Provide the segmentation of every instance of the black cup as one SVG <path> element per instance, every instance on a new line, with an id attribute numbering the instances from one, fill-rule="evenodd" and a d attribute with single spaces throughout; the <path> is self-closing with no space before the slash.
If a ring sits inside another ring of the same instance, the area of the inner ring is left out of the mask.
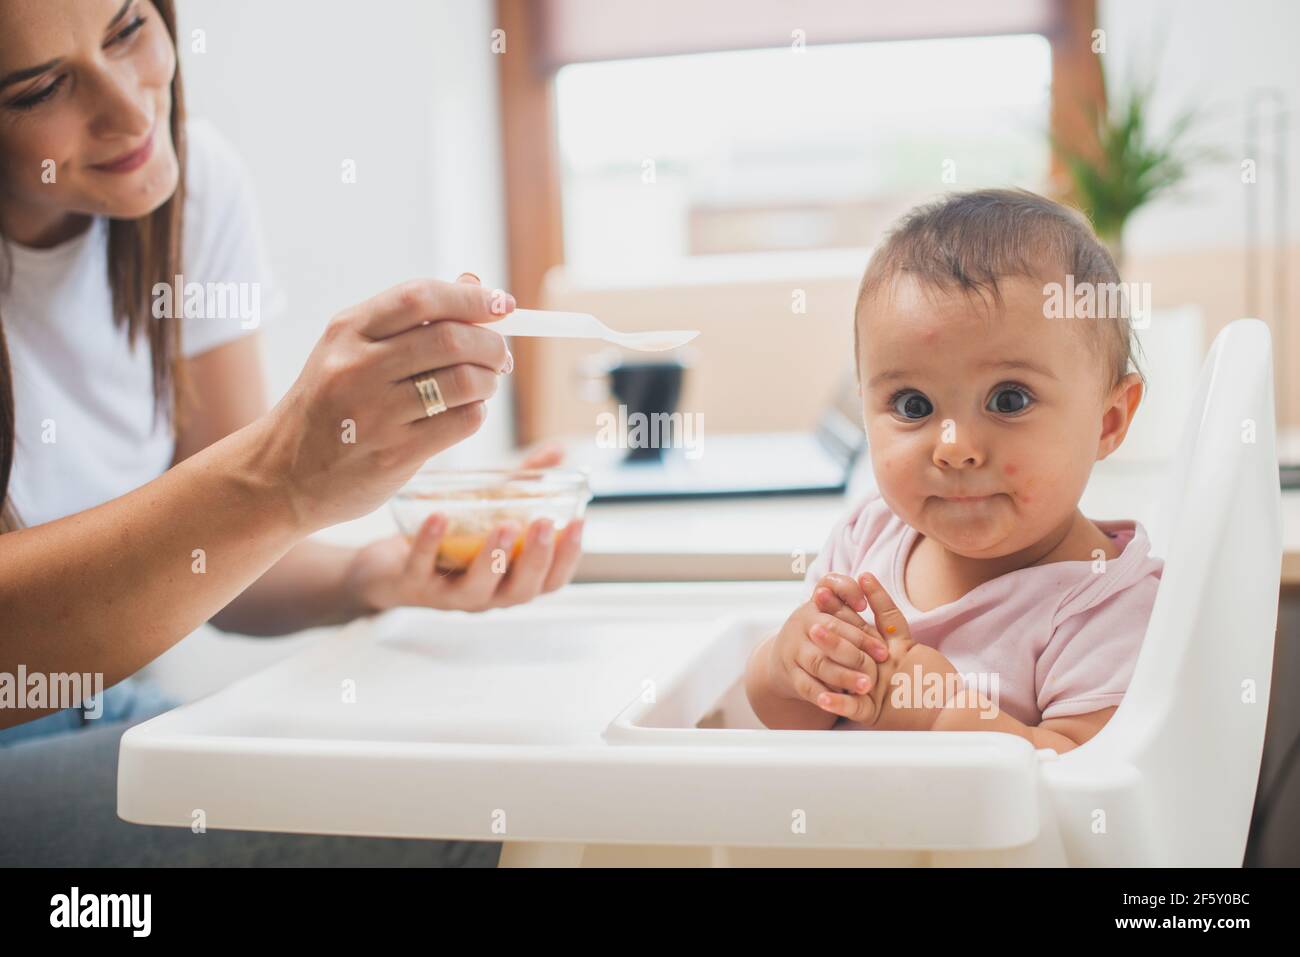
<path id="1" fill-rule="evenodd" d="M 676 411 L 680 398 L 686 366 L 680 361 L 655 362 L 621 362 L 609 369 L 610 391 L 619 404 L 626 407 L 629 431 L 625 437 L 628 447 L 627 462 L 653 462 L 662 460 L 664 447 L 672 447 L 675 437 L 671 433 L 672 426 L 665 418 L 659 426 L 653 426 L 655 414 L 670 415 Z M 638 413 L 645 418 L 644 445 L 638 445 L 635 427 Z"/>

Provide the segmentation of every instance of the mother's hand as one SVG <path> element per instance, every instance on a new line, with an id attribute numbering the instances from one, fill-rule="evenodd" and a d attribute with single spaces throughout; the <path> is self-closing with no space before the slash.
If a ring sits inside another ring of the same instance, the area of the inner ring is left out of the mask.
<path id="1" fill-rule="evenodd" d="M 475 433 L 486 417 L 485 401 L 495 393 L 499 375 L 510 370 L 510 357 L 503 337 L 482 325 L 509 313 L 516 303 L 508 294 L 472 283 L 414 279 L 342 312 L 331 320 L 291 389 L 269 413 L 247 428 L 258 431 L 262 477 L 255 479 L 282 491 L 301 529 L 309 532 L 368 513 L 386 501 L 427 459 Z M 432 371 L 447 410 L 429 416 L 412 378 Z"/>
<path id="2" fill-rule="evenodd" d="M 498 560 L 521 530 L 508 524 L 496 530 L 502 534 L 482 549 L 465 572 L 443 573 L 436 569 L 436 557 L 446 518 L 438 513 L 429 517 L 411 543 L 399 535 L 376 542 L 359 550 L 349 569 L 346 588 L 352 589 L 362 604 L 373 612 L 399 606 L 420 606 L 448 610 L 478 611 L 524 603 L 543 593 L 558 589 L 571 579 L 581 554 L 582 519 L 574 520 L 557 536 L 549 519 L 534 521 L 526 531 L 522 552 L 503 569 Z M 524 457 L 521 468 L 548 468 L 559 464 L 563 452 L 548 445 Z"/>

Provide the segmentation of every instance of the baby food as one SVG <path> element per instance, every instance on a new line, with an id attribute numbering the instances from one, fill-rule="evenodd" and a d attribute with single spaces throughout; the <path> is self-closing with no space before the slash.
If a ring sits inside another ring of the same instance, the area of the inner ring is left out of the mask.
<path id="1" fill-rule="evenodd" d="M 436 565 L 439 571 L 454 572 L 465 570 L 483 549 L 493 532 L 502 524 L 513 522 L 520 530 L 510 549 L 509 557 L 512 562 L 521 553 L 528 524 L 537 517 L 538 500 L 548 497 L 542 492 L 534 492 L 515 486 L 502 486 L 470 490 L 452 490 L 410 494 L 411 499 L 435 500 L 441 503 L 432 510 L 446 515 L 448 523 L 437 552 Z"/>

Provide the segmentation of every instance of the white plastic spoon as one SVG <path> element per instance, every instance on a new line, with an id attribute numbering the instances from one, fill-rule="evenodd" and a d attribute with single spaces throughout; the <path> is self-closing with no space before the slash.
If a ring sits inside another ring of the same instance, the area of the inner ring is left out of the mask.
<path id="1" fill-rule="evenodd" d="M 678 330 L 623 333 L 610 329 L 591 314 L 527 309 L 517 309 L 502 319 L 483 324 L 484 328 L 493 330 L 504 336 L 519 336 L 599 339 L 634 350 L 650 352 L 669 350 L 685 344 L 698 336 L 699 332 L 692 330 Z"/>

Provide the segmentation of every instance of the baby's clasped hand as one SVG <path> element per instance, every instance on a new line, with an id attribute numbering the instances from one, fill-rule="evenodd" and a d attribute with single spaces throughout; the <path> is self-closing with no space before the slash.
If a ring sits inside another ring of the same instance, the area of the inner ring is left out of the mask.
<path id="1" fill-rule="evenodd" d="M 827 712 L 869 722 L 876 713 L 877 662 L 889 658 L 889 648 L 877 630 L 856 613 L 868 607 L 858 583 L 843 574 L 827 574 L 817 583 L 810 600 L 794 610 L 770 645 L 767 672 L 772 692 L 779 697 L 801 699 Z"/>
<path id="2" fill-rule="evenodd" d="M 818 697 L 817 706 L 827 711 L 878 730 L 931 730 L 948 705 L 946 695 L 931 704 L 923 692 L 928 682 L 938 679 L 944 682 L 959 675 L 951 662 L 937 650 L 914 640 L 907 620 L 878 579 L 865 572 L 856 582 L 850 579 L 836 591 L 836 601 L 870 605 L 877 635 L 882 633 L 889 651 L 883 658 L 877 654 L 877 678 L 866 702 L 853 695 L 829 692 Z M 951 730 L 963 726 L 959 718 L 950 718 Z M 899 694 L 891 697 L 891 689 Z"/>

